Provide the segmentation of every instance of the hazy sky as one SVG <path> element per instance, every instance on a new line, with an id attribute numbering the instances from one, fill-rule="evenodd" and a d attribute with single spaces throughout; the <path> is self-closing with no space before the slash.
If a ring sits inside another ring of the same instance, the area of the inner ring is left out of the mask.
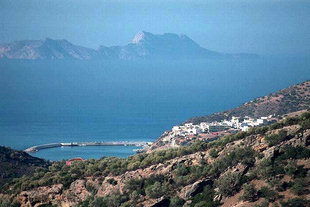
<path id="1" fill-rule="evenodd" d="M 186 34 L 201 45 L 206 48 L 223 52 L 251 52 L 263 54 L 286 54 L 303 53 L 310 54 L 310 0 L 186 0 L 0 0 L 0 42 L 6 42 L 25 39 L 43 39 L 47 37 L 58 39 L 66 39 L 76 44 L 96 48 L 100 45 L 123 45 L 128 43 L 137 32 L 143 30 L 155 33 L 173 32 Z"/>

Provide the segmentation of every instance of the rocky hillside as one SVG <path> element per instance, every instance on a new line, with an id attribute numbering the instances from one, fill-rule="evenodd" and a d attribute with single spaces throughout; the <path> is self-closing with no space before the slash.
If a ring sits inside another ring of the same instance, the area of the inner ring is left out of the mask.
<path id="1" fill-rule="evenodd" d="M 98 50 L 88 48 L 75 45 L 65 40 L 54 40 L 50 39 L 42 40 L 28 40 L 20 41 L 4 44 L 0 44 L 0 58 L 17 59 L 81 59 L 85 60 L 92 59 L 123 59 L 130 60 L 128 59 L 167 58 L 172 58 L 176 59 L 183 58 L 226 58 L 245 57 L 247 58 L 256 57 L 256 55 L 250 54 L 223 54 L 205 49 L 200 46 L 186 35 L 179 35 L 171 33 L 166 33 L 162 35 L 158 35 L 143 31 L 136 34 L 131 43 L 123 46 L 111 46 L 113 47 L 100 46 Z"/>
<path id="2" fill-rule="evenodd" d="M 49 166 L 50 163 L 42 159 L 30 156 L 30 155 L 22 151 L 18 151 L 5 147 L 0 146 L 0 186 L 4 185 L 5 183 L 14 178 L 22 177 L 23 175 L 30 176 L 32 175 L 37 168 L 41 167 L 45 168 Z"/>
<path id="3" fill-rule="evenodd" d="M 66 206 L 105 207 L 130 206 L 161 207 L 238 206 L 242 207 L 257 206 L 308 207 L 310 196 L 310 178 L 309 174 L 310 166 L 310 112 L 294 117 L 288 117 L 283 120 L 268 126 L 253 128 L 249 131 L 226 136 L 218 140 L 209 143 L 197 142 L 189 146 L 134 155 L 126 159 L 116 158 L 103 158 L 99 160 L 78 161 L 67 167 L 64 162 L 55 162 L 47 169 L 38 170 L 33 176 L 26 176 L 10 182 L 2 191 L 2 203 L 14 198 L 22 206 L 26 207 L 39 206 Z"/>
<path id="4" fill-rule="evenodd" d="M 208 122 L 217 121 L 225 119 L 229 119 L 233 116 L 241 117 L 248 116 L 252 117 L 257 118 L 264 116 L 275 115 L 282 115 L 293 112 L 303 110 L 310 110 L 310 81 L 307 81 L 300 84 L 294 85 L 288 88 L 284 89 L 263 97 L 258 98 L 252 101 L 246 103 L 236 108 L 226 111 L 205 116 L 197 117 L 193 117 L 185 122 L 191 122 L 195 124 L 202 122 Z"/>

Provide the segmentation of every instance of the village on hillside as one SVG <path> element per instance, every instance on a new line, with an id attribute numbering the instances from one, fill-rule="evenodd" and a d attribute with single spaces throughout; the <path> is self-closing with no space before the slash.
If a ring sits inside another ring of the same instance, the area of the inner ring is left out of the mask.
<path id="1" fill-rule="evenodd" d="M 242 131 L 248 131 L 252 127 L 267 125 L 276 122 L 278 119 L 271 115 L 266 117 L 254 118 L 248 116 L 242 117 L 237 117 L 233 116 L 229 121 L 225 119 L 221 121 L 206 122 L 202 122 L 198 124 L 188 123 L 181 125 L 174 126 L 170 131 L 166 131 L 159 139 L 158 141 L 154 143 L 151 149 L 160 148 L 166 148 L 182 146 L 186 145 L 194 141 L 199 140 L 209 142 L 229 134 L 233 134 Z"/>

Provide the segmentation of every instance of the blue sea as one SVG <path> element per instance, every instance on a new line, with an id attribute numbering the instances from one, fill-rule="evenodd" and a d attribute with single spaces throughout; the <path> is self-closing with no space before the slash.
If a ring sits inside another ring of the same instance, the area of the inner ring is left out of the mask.
<path id="1" fill-rule="evenodd" d="M 21 150 L 36 145 L 56 142 L 115 141 L 153 141 L 160 136 L 163 132 L 193 116 L 206 115 L 235 107 L 254 98 L 259 97 L 300 82 L 310 79 L 310 58 L 296 58 L 263 57 L 255 59 L 232 59 L 165 61 L 93 61 L 64 60 L 42 61 L 0 60 L 0 144 Z M 32 155 L 51 160 L 61 160 L 76 157 L 81 157 L 87 159 L 108 156 L 128 157 L 133 154 L 136 147 L 65 147 L 42 150 Z"/>

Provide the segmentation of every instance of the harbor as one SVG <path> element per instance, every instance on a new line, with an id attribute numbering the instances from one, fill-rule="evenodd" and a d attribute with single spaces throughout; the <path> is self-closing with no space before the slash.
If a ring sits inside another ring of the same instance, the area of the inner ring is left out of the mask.
<path id="1" fill-rule="evenodd" d="M 117 141 L 113 142 L 79 142 L 59 143 L 52 143 L 39 145 L 30 147 L 24 150 L 24 151 L 28 153 L 32 153 L 36 152 L 40 150 L 51 148 L 64 147 L 75 147 L 98 146 L 134 146 L 141 147 L 145 148 L 150 146 L 153 143 L 151 142 L 139 142 L 121 141 Z"/>

